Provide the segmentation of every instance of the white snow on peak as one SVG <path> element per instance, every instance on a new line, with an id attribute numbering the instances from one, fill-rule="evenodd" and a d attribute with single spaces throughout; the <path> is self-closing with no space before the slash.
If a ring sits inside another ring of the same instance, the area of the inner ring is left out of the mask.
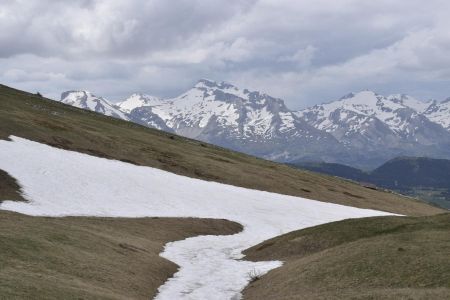
<path id="1" fill-rule="evenodd" d="M 152 106 L 160 104 L 163 100 L 160 98 L 153 96 L 145 94 L 138 93 L 134 93 L 124 101 L 117 103 L 117 106 L 123 111 L 128 113 L 132 111 L 134 109 L 140 107 L 148 106 Z"/>
<path id="2" fill-rule="evenodd" d="M 253 270 L 264 273 L 281 265 L 280 261 L 253 262 L 242 260 L 242 251 L 265 240 L 294 230 L 348 218 L 388 215 L 383 212 L 362 209 L 232 186 L 185 177 L 149 167 L 137 166 L 118 161 L 105 159 L 55 148 L 20 138 L 11 137 L 11 141 L 0 140 L 0 168 L 16 178 L 29 202 L 4 201 L 0 205 L 0 209 L 38 216 L 70 216 L 137 217 L 190 217 L 227 219 L 241 223 L 245 227 L 241 233 L 227 236 L 199 236 L 167 244 L 162 256 L 180 265 L 179 271 L 160 288 L 156 299 L 239 299 L 241 290 L 250 282 L 249 273 Z"/>
<path id="3" fill-rule="evenodd" d="M 205 92 L 203 88 L 195 87 L 178 97 L 166 100 L 158 105 L 152 106 L 152 111 L 160 117 L 166 122 L 167 126 L 176 130 L 181 126 L 194 127 L 202 128 L 206 126 L 212 117 L 216 117 L 220 120 L 218 121 L 229 126 L 237 126 L 237 119 L 239 115 L 233 105 L 221 101 L 217 101 L 213 93 Z"/>
<path id="4" fill-rule="evenodd" d="M 229 83 L 223 81 L 221 82 L 216 82 L 211 80 L 205 79 L 201 79 L 194 85 L 193 89 L 199 89 L 203 91 L 205 91 L 209 93 L 214 93 L 214 91 L 220 91 L 227 94 L 234 95 L 240 98 L 245 100 L 249 100 L 248 95 L 250 92 L 247 90 L 242 90 L 235 86 Z"/>
<path id="5" fill-rule="evenodd" d="M 431 105 L 430 105 L 424 113 L 430 120 L 438 124 L 439 124 L 449 131 L 450 131 L 450 98 L 448 99 L 443 101 L 439 103 L 437 101 L 433 101 Z"/>
<path id="6" fill-rule="evenodd" d="M 97 112 L 105 115 L 114 117 L 119 118 L 125 120 L 129 120 L 126 114 L 103 97 L 98 97 L 88 91 L 69 91 L 62 93 L 60 102 L 76 107 Z"/>
<path id="7" fill-rule="evenodd" d="M 60 102 L 74 106 L 80 108 L 88 108 L 91 110 L 95 110 L 95 101 L 97 100 L 102 102 L 107 101 L 103 98 L 99 97 L 97 97 L 90 92 L 88 91 L 68 91 L 63 93 L 62 93 Z"/>
<path id="8" fill-rule="evenodd" d="M 361 131 L 364 124 L 369 121 L 375 118 L 388 125 L 391 130 L 395 132 L 400 132 L 406 129 L 410 121 L 404 119 L 399 113 L 404 110 L 412 110 L 412 114 L 415 115 L 422 113 L 430 106 L 431 102 L 426 103 L 406 95 L 392 95 L 387 97 L 379 95 L 372 91 L 364 91 L 354 94 L 352 93 L 336 101 L 324 104 L 314 106 L 298 112 L 301 117 L 305 117 L 310 124 L 321 130 L 332 132 L 340 129 L 339 122 L 352 124 L 351 128 L 355 131 Z M 339 118 L 335 119 L 338 114 Z"/>
<path id="9" fill-rule="evenodd" d="M 208 87 L 217 86 L 219 85 L 219 83 L 213 80 L 208 79 L 204 78 L 203 78 L 199 80 L 198 80 L 196 84 L 195 83 L 194 88 L 204 88 Z M 224 83 L 223 81 L 222 83 Z"/>
<path id="10" fill-rule="evenodd" d="M 212 121 L 228 130 L 232 134 L 244 136 L 261 135 L 269 135 L 277 112 L 269 110 L 269 106 L 279 106 L 282 110 L 286 110 L 282 100 L 273 98 L 267 95 L 240 89 L 226 82 L 215 82 L 210 80 L 202 79 L 190 89 L 177 97 L 152 104 L 152 112 L 164 120 L 168 127 L 183 135 L 194 138 Z M 293 125 L 288 122 L 283 127 L 289 127 Z M 186 128 L 190 128 L 195 130 L 186 130 Z M 239 132 L 242 128 L 245 132 Z"/>
<path id="11" fill-rule="evenodd" d="M 419 113 L 422 113 L 426 111 L 428 107 L 432 104 L 432 100 L 425 102 L 417 99 L 411 96 L 403 94 L 395 94 L 391 95 L 386 97 L 386 98 L 391 101 L 395 103 L 401 103 L 403 106 L 408 107 Z"/>
<path id="12" fill-rule="evenodd" d="M 102 98 L 85 91 L 75 91 L 64 93 L 61 102 L 128 120 L 133 117 L 139 123 L 158 128 L 165 128 L 179 134 L 192 138 L 199 138 L 204 131 L 212 134 L 208 129 L 217 128 L 235 139 L 267 139 L 285 134 L 301 137 L 305 135 L 298 130 L 307 124 L 299 125 L 299 117 L 317 129 L 330 133 L 339 139 L 345 130 L 344 136 L 353 133 L 364 133 L 366 127 L 379 121 L 387 126 L 394 134 L 402 136 L 411 135 L 412 122 L 424 116 L 430 121 L 440 125 L 450 131 L 450 101 L 429 101 L 425 102 L 404 94 L 396 94 L 384 96 L 368 90 L 349 94 L 336 101 L 318 105 L 296 112 L 289 110 L 281 99 L 274 98 L 264 93 L 239 88 L 227 82 L 218 82 L 207 79 L 201 79 L 190 89 L 177 97 L 164 99 L 144 94 L 133 94 L 124 101 L 114 105 Z M 159 118 L 157 123 L 141 112 L 129 117 L 133 110 L 140 107 L 151 107 L 151 118 Z"/>

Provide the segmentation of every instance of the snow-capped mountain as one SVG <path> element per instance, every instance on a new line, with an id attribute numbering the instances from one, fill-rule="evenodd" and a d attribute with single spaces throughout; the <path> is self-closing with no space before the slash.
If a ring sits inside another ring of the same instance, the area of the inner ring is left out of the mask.
<path id="1" fill-rule="evenodd" d="M 125 120 L 129 120 L 128 116 L 122 111 L 117 107 L 104 98 L 98 97 L 87 91 L 68 91 L 63 93 L 62 93 L 60 102 L 76 107 L 93 111 L 109 116 L 119 118 Z"/>
<path id="2" fill-rule="evenodd" d="M 447 98 L 447 99 L 441 102 L 433 101 L 431 103 L 424 112 L 424 114 L 427 118 L 436 123 L 439 124 L 445 128 L 449 131 L 450 131 L 450 98 Z"/>
<path id="3" fill-rule="evenodd" d="M 149 95 L 144 94 L 140 93 L 135 93 L 128 98 L 124 101 L 117 103 L 117 107 L 123 111 L 123 112 L 127 113 L 132 121 L 148 127 L 154 128 L 170 132 L 173 132 L 173 130 L 167 126 L 165 121 L 157 114 L 153 113 L 153 107 L 156 106 L 162 105 L 166 102 L 163 99 Z"/>
<path id="4" fill-rule="evenodd" d="M 325 104 L 317 105 L 299 112 L 299 116 L 316 128 L 333 134 L 338 140 L 342 141 L 355 138 L 355 135 L 365 138 L 370 142 L 375 143 L 382 142 L 390 142 L 385 138 L 390 136 L 407 141 L 419 142 L 426 144 L 433 143 L 434 139 L 447 134 L 443 128 L 425 116 L 424 113 L 432 103 L 431 102 L 425 103 L 405 95 L 394 95 L 386 97 L 377 94 L 371 91 L 365 91 L 355 94 L 350 94 L 337 101 Z"/>
<path id="5" fill-rule="evenodd" d="M 450 151 L 446 149 L 450 141 L 450 132 L 433 120 L 429 119 L 425 114 L 433 102 L 422 102 L 406 95 L 393 95 L 385 97 L 370 91 L 364 91 L 354 94 L 350 94 L 336 101 L 311 107 L 298 112 L 299 117 L 303 118 L 307 123 L 316 128 L 330 133 L 340 142 L 348 147 L 351 152 L 363 154 L 379 160 L 400 155 L 450 155 Z M 448 113 L 446 118 L 450 120 L 450 116 Z"/>
<path id="6" fill-rule="evenodd" d="M 325 142 L 332 147 L 339 147 L 337 141 L 329 134 L 316 129 L 307 124 L 286 107 L 283 101 L 263 93 L 240 89 L 228 83 L 217 83 L 213 81 L 203 79 L 188 91 L 175 98 L 164 100 L 149 96 L 134 95 L 118 105 L 122 107 L 136 107 L 130 111 L 130 115 L 139 123 L 165 130 L 169 129 L 177 134 L 260 156 L 273 159 L 295 159 L 300 152 L 307 152 L 307 148 L 319 151 Z M 142 106 L 136 106 L 139 102 Z"/>
<path id="7" fill-rule="evenodd" d="M 364 91 L 346 96 L 336 101 L 311 107 L 300 111 L 293 111 L 287 108 L 282 99 L 272 97 L 264 93 L 242 89 L 228 83 L 202 79 L 189 90 L 175 98 L 165 99 L 143 94 L 135 94 L 114 106 L 103 98 L 96 97 L 87 92 L 67 92 L 63 94 L 62 102 L 135 122 L 150 127 L 174 133 L 269 159 L 283 161 L 310 160 L 321 160 L 348 164 L 360 167 L 374 167 L 396 156 L 403 155 L 430 156 L 450 158 L 450 100 L 441 102 L 433 101 L 424 102 L 403 94 L 386 96 L 379 95 L 371 91 Z"/>
<path id="8" fill-rule="evenodd" d="M 163 99 L 156 97 L 140 93 L 136 93 L 134 94 L 133 94 L 128 98 L 124 101 L 116 104 L 121 110 L 128 113 L 132 111 L 134 109 L 139 107 L 148 106 L 152 106 L 160 104 L 163 102 Z"/>
<path id="9" fill-rule="evenodd" d="M 363 127 L 377 119 L 393 132 L 400 133 L 407 131 L 407 127 L 411 118 L 417 117 L 420 113 L 417 109 L 424 111 L 427 107 L 427 103 L 422 103 L 415 99 L 405 95 L 397 95 L 385 97 L 377 94 L 371 91 L 364 91 L 354 94 L 352 93 L 336 101 L 330 103 L 317 105 L 303 110 L 299 112 L 299 116 L 303 117 L 308 123 L 319 129 L 332 133 L 338 138 L 353 133 L 364 133 Z"/>

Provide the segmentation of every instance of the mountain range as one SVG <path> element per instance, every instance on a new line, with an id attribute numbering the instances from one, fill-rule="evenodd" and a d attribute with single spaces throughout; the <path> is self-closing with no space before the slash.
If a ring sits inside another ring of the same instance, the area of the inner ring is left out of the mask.
<path id="1" fill-rule="evenodd" d="M 164 99 L 144 94 L 137 93 L 118 103 L 114 104 L 103 98 L 86 91 L 69 91 L 62 94 L 60 101 L 67 104 L 162 130 L 272 160 L 283 162 L 321 161 L 345 164 L 365 169 L 371 169 L 390 159 L 399 156 L 427 156 L 439 158 L 450 158 L 450 98 L 441 102 L 434 100 L 424 102 L 404 94 L 383 96 L 371 91 L 352 93 L 336 101 L 318 105 L 298 111 L 288 109 L 283 100 L 260 92 L 241 89 L 231 84 L 202 79 L 186 92 L 175 98 Z"/>

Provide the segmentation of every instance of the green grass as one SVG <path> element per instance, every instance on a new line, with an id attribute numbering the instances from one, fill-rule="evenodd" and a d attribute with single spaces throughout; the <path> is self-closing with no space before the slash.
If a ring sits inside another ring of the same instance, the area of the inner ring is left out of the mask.
<path id="1" fill-rule="evenodd" d="M 278 259 L 287 261 L 282 267 L 272 271 L 250 285 L 244 293 L 246 299 L 257 299 L 263 296 L 269 299 L 418 299 L 450 299 L 450 293 L 450 214 L 443 214 L 429 217 L 382 217 L 348 220 L 331 223 L 290 233 L 264 242 L 246 251 L 247 258 L 253 260 L 265 260 Z"/>
<path id="2" fill-rule="evenodd" d="M 208 234 L 232 234 L 240 231 L 242 227 L 235 223 L 224 220 L 181 218 L 140 218 L 136 219 L 71 217 L 59 218 L 32 217 L 0 210 L 0 299 L 150 299 L 157 293 L 157 288 L 176 272 L 177 266 L 159 256 L 165 243 L 186 238 L 192 236 Z"/>
<path id="3" fill-rule="evenodd" d="M 294 169 L 288 166 L 264 160 L 200 142 L 184 138 L 65 105 L 28 93 L 16 90 L 0 85 L 0 138 L 6 139 L 10 134 L 58 147 L 108 158 L 121 160 L 139 165 L 150 166 L 186 176 L 215 181 L 244 187 L 359 207 L 375 209 L 411 215 L 426 215 L 441 212 L 438 208 L 391 193 L 369 189 L 347 181 L 324 175 Z M 15 193 L 14 189 L 7 193 Z"/>

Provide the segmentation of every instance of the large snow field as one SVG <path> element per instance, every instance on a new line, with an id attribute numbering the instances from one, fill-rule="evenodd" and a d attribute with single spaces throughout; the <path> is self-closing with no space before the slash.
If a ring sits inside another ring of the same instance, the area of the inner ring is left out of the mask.
<path id="1" fill-rule="evenodd" d="M 60 149 L 12 136 L 10 141 L 0 140 L 0 168 L 16 178 L 23 189 L 24 195 L 30 202 L 3 201 L 0 208 L 36 216 L 73 216 L 144 217 L 148 216 L 177 217 L 222 218 L 241 223 L 244 227 L 243 232 L 228 236 L 199 236 L 167 244 L 162 256 L 180 265 L 179 271 L 161 287 L 157 299 L 239 299 L 241 291 L 249 281 L 249 273 L 253 271 L 264 273 L 282 264 L 277 261 L 255 263 L 241 260 L 243 250 L 268 239 L 287 232 L 328 222 L 351 218 L 386 215 L 387 213 L 350 207 L 289 196 L 242 188 L 180 176 L 154 168 L 137 166 L 119 161 L 105 159 Z"/>

